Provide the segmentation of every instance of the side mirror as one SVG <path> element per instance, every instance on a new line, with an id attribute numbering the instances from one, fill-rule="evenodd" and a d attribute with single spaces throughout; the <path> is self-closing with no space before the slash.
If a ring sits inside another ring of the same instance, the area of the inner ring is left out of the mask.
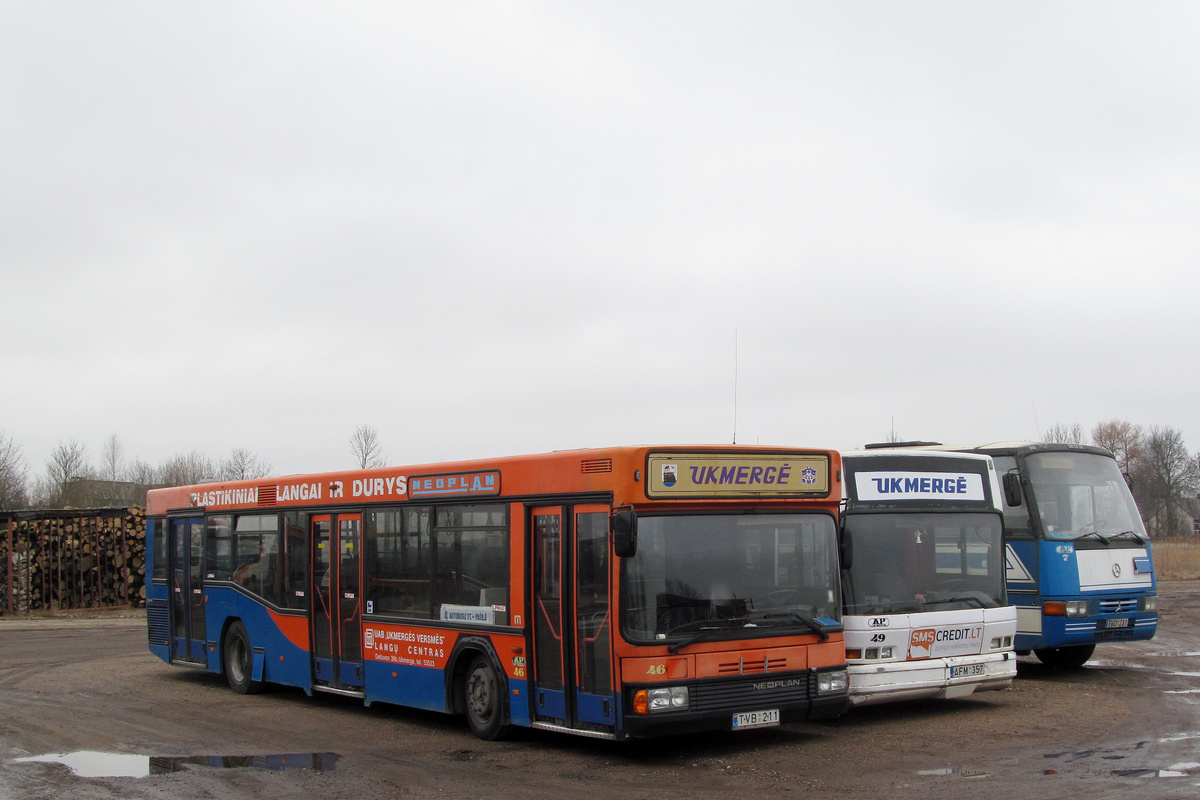
<path id="1" fill-rule="evenodd" d="M 853 541 L 849 530 L 843 529 L 841 538 L 839 555 L 841 563 L 841 569 L 845 570 L 851 568 L 853 564 Z"/>
<path id="2" fill-rule="evenodd" d="M 1003 475 L 1003 485 L 1006 503 L 1010 506 L 1014 507 L 1022 505 L 1022 492 L 1021 488 L 1020 477 L 1016 471 L 1008 472 Z"/>
<path id="3" fill-rule="evenodd" d="M 628 558 L 636 555 L 637 547 L 637 517 L 632 507 L 625 506 L 613 509 L 610 518 L 610 529 L 613 540 L 614 553 L 617 557 Z"/>

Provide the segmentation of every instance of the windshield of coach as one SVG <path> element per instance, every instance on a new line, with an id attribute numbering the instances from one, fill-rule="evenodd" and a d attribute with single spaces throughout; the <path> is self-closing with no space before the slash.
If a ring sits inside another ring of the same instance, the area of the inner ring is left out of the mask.
<path id="1" fill-rule="evenodd" d="M 638 517 L 636 555 L 621 562 L 621 622 L 625 638 L 635 641 L 659 640 L 684 636 L 715 628 L 738 630 L 738 635 L 779 635 L 781 627 L 812 632 L 805 620 L 840 620 L 840 597 L 836 529 L 832 516 L 823 514 L 710 515 Z"/>
<path id="2" fill-rule="evenodd" d="M 846 515 L 845 528 L 853 548 L 852 565 L 845 573 L 846 614 L 867 615 L 997 607 L 1004 604 L 1005 559 L 1000 515 L 989 513 L 890 513 Z"/>
<path id="3" fill-rule="evenodd" d="M 1145 540 L 1146 533 L 1131 492 L 1114 459 L 1093 453 L 1059 452 L 1033 454 L 1026 459 L 1028 474 L 1032 484 L 1035 504 L 1044 538 L 1058 540 L 1073 540 L 1081 537 L 1111 539 L 1120 538 Z"/>

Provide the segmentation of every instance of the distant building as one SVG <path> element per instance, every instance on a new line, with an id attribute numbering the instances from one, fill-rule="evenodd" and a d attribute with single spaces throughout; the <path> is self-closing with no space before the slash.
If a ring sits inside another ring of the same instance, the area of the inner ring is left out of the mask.
<path id="1" fill-rule="evenodd" d="M 88 479 L 72 479 L 63 486 L 62 508 L 100 508 L 142 506 L 145 502 L 147 490 L 157 486 L 119 481 Z"/>

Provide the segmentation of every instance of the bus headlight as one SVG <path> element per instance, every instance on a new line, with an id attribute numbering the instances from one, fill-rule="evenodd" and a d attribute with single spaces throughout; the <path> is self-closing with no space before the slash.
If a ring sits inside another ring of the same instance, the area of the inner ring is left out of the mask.
<path id="1" fill-rule="evenodd" d="M 689 709 L 689 695 L 687 687 L 660 687 L 662 688 L 644 689 L 636 692 L 633 699 L 633 712 L 641 714 L 669 711 L 680 711 Z"/>
<path id="2" fill-rule="evenodd" d="M 1139 611 L 1146 612 L 1157 613 L 1157 596 L 1150 595 L 1139 599 Z"/>
<path id="3" fill-rule="evenodd" d="M 1071 600 L 1069 601 L 1045 601 L 1043 604 L 1043 613 L 1048 616 L 1085 617 L 1089 614 L 1088 600 Z"/>
<path id="4" fill-rule="evenodd" d="M 817 685 L 818 694 L 825 694 L 846 692 L 847 686 L 847 672 L 843 670 L 834 671 L 819 673 Z"/>
<path id="5" fill-rule="evenodd" d="M 1066 602 L 1066 615 L 1068 618 L 1075 617 L 1086 617 L 1089 613 L 1089 605 L 1087 600 L 1074 600 Z"/>

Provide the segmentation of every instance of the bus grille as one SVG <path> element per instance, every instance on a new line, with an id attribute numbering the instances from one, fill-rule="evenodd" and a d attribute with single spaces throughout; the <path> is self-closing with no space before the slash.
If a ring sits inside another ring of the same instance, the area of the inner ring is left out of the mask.
<path id="1" fill-rule="evenodd" d="M 168 608 L 165 602 L 148 601 L 146 610 L 147 614 L 148 636 L 150 645 L 167 646 L 170 642 L 170 634 Z"/>
<path id="2" fill-rule="evenodd" d="M 277 502 L 277 497 L 278 487 L 274 485 L 268 486 L 260 486 L 258 489 L 258 506 L 275 506 Z"/>
<path id="3" fill-rule="evenodd" d="M 612 470 L 612 463 L 611 459 L 593 459 L 581 461 L 581 474 L 610 473 Z"/>
<path id="4" fill-rule="evenodd" d="M 1101 600 L 1099 605 L 1101 613 L 1125 613 L 1136 612 L 1138 609 L 1138 601 L 1136 598 L 1126 599 Z"/>
<path id="5" fill-rule="evenodd" d="M 739 662 L 728 662 L 719 664 L 717 670 L 718 674 L 736 674 L 759 673 L 783 669 L 787 666 L 787 658 L 780 657 L 773 659 L 766 658 L 754 661 L 739 660 Z"/>
<path id="6" fill-rule="evenodd" d="M 811 672 L 795 672 L 791 673 L 779 673 L 768 678 L 747 676 L 736 679 L 722 679 L 697 683 L 689 689 L 691 711 L 745 710 L 749 708 L 766 708 L 805 703 L 816 694 L 816 674 Z"/>

